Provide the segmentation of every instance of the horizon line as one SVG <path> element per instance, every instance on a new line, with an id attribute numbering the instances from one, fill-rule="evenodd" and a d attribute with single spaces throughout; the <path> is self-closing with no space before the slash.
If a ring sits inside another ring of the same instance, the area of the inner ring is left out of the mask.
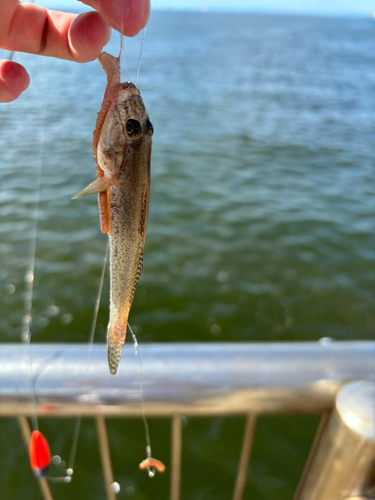
<path id="1" fill-rule="evenodd" d="M 256 8 L 243 8 L 237 7 L 227 8 L 204 8 L 176 7 L 156 7 L 151 10 L 151 14 L 156 11 L 161 12 L 190 12 L 206 14 L 209 13 L 243 13 L 269 15 L 281 15 L 304 16 L 331 17 L 350 17 L 371 18 L 375 18 L 375 10 L 367 12 L 346 10 L 336 11 L 308 10 L 300 11 L 284 9 L 276 10 L 278 9 Z"/>
<path id="2" fill-rule="evenodd" d="M 282 15 L 315 17 L 330 17 L 347 18 L 349 17 L 367 19 L 371 19 L 375 18 L 375 7 L 373 11 L 352 10 L 348 9 L 336 10 L 327 10 L 313 9 L 298 10 L 291 8 L 283 8 L 279 9 L 263 7 L 227 7 L 207 7 L 203 4 L 201 7 L 179 6 L 175 7 L 171 6 L 167 7 L 158 6 L 151 8 L 151 16 L 153 12 L 183 12 L 200 13 L 204 14 L 209 13 L 225 13 L 230 14 L 237 13 L 241 14 L 245 13 L 249 14 L 270 15 Z M 60 5 L 56 2 L 44 1 L 44 6 L 52 10 L 59 10 L 65 12 L 83 12 L 94 9 L 84 4 L 78 4 L 75 8 L 68 2 Z"/>

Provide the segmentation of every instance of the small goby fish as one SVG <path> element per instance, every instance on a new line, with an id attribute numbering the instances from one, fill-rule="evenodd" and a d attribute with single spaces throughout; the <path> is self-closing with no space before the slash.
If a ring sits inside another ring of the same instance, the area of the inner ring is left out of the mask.
<path id="1" fill-rule="evenodd" d="M 98 199 L 101 231 L 109 235 L 110 259 L 110 318 L 107 331 L 108 360 L 110 372 L 116 374 L 126 336 L 128 317 L 143 264 L 143 252 L 145 241 L 150 195 L 150 164 L 153 129 L 138 88 L 130 82 L 120 83 L 120 60 L 104 52 L 99 55 L 99 60 L 107 75 L 107 84 L 102 105 L 98 115 L 93 136 L 93 151 L 98 179 L 73 198 L 98 193 Z"/>

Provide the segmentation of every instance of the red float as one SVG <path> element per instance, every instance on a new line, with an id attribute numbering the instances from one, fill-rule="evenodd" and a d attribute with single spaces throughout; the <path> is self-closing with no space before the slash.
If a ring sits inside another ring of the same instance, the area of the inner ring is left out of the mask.
<path id="1" fill-rule="evenodd" d="M 33 431 L 31 435 L 29 450 L 30 464 L 32 469 L 36 475 L 41 476 L 45 475 L 51 462 L 51 458 L 49 446 L 47 441 L 40 431 Z"/>

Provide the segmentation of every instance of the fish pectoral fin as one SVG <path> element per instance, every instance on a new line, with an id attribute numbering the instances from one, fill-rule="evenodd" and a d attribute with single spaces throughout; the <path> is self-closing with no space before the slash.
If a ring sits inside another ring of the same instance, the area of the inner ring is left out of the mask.
<path id="1" fill-rule="evenodd" d="M 93 194 L 96 194 L 104 191 L 115 184 L 116 184 L 116 181 L 112 179 L 104 177 L 100 177 L 93 182 L 79 193 L 72 197 L 72 199 L 76 199 L 85 196 Z"/>

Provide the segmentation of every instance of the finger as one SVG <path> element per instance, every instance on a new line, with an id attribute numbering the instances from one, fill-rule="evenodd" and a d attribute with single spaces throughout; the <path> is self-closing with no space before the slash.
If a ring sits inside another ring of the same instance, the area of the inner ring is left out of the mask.
<path id="1" fill-rule="evenodd" d="M 95 12 L 88 12 L 75 17 L 72 22 L 68 34 L 68 39 L 70 50 L 76 61 L 81 62 L 96 59 L 105 45 L 109 42 L 111 31 L 105 23 L 101 16 Z"/>
<path id="2" fill-rule="evenodd" d="M 10 102 L 18 98 L 21 93 L 28 88 L 30 81 L 29 75 L 23 67 L 16 62 L 0 60 L 0 103 Z"/>
<path id="3" fill-rule="evenodd" d="M 1 4 L 0 28 L 0 47 L 3 39 L 8 32 L 12 17 L 17 7 L 18 0 L 10 0 L 6 1 L 2 1 Z"/>
<path id="4" fill-rule="evenodd" d="M 100 54 L 102 47 L 109 41 L 110 31 L 98 12 L 89 12 L 78 15 L 47 10 L 33 4 L 21 3 L 17 8 L 12 18 L 11 27 L 7 37 L 2 44 L 2 48 L 23 52 L 37 54 L 82 62 L 86 62 L 94 59 Z"/>
<path id="5" fill-rule="evenodd" d="M 150 0 L 80 0 L 81 2 L 94 8 L 100 13 L 106 23 L 113 28 L 121 32 L 127 36 L 135 36 L 140 30 L 146 26 L 150 12 Z"/>

